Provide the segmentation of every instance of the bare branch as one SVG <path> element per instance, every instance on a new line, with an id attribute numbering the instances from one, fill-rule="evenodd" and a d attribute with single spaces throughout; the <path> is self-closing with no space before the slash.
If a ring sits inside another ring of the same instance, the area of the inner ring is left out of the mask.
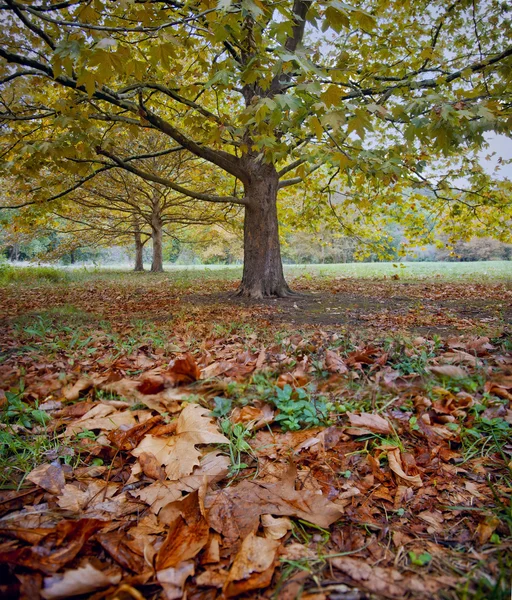
<path id="1" fill-rule="evenodd" d="M 218 203 L 232 203 L 244 205 L 247 203 L 245 199 L 232 196 L 217 196 L 193 191 L 176 184 L 172 180 L 158 176 L 133 166 L 107 151 L 97 147 L 96 152 L 109 158 L 118 166 L 146 180 L 154 182 L 170 188 L 186 196 L 200 200 Z"/>

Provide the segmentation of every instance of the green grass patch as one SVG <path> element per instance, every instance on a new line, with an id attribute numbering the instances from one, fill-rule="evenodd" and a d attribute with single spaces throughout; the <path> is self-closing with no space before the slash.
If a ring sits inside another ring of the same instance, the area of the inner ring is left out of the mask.
<path id="1" fill-rule="evenodd" d="M 0 285 L 21 284 L 30 284 L 45 283 L 50 284 L 71 282 L 70 272 L 63 269 L 51 267 L 16 267 L 6 264 L 0 264 Z"/>

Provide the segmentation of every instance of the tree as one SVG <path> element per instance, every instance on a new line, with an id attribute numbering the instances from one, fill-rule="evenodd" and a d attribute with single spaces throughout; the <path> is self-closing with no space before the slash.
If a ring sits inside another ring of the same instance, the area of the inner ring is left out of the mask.
<path id="1" fill-rule="evenodd" d="M 403 189 L 433 189 L 432 203 L 458 202 L 448 181 L 443 181 L 439 189 L 429 183 L 428 162 L 457 152 L 467 156 L 485 143 L 485 131 L 510 132 L 510 6 L 505 1 L 454 0 L 449 6 L 442 0 L 354 0 L 349 4 L 333 0 L 287 0 L 277 3 L 267 0 L 221 0 L 217 7 L 204 0 L 195 2 L 148 0 L 113 3 L 102 0 L 64 0 L 51 5 L 4 0 L 1 45 L 3 95 L 8 173 L 72 166 L 86 181 L 98 170 L 115 166 L 201 201 L 236 204 L 244 208 L 244 271 L 239 293 L 252 297 L 289 295 L 282 269 L 278 229 L 277 196 L 281 189 L 300 183 L 318 168 L 329 178 L 339 177 L 341 189 L 362 183 L 384 186 L 403 204 Z M 162 177 L 155 178 L 138 164 L 140 154 L 123 154 L 115 144 L 120 131 L 135 137 L 137 128 L 148 128 L 172 143 L 161 146 L 164 154 L 177 145 L 221 170 L 232 193 L 223 195 L 205 194 Z M 93 160 L 95 152 L 105 160 L 103 166 L 77 168 L 77 155 Z M 64 188 L 49 197 L 36 189 L 30 202 L 41 202 L 67 192 Z M 478 206 L 495 206 L 493 188 Z"/>
<path id="2" fill-rule="evenodd" d="M 140 177 L 120 168 L 115 168 L 102 172 L 67 195 L 57 215 L 79 225 L 84 229 L 92 229 L 101 233 L 105 240 L 116 238 L 124 244 L 127 236 L 133 239 L 135 244 L 135 271 L 143 270 L 142 251 L 146 242 L 151 238 L 153 253 L 151 272 L 163 272 L 163 235 L 179 239 L 185 229 L 194 225 L 206 225 L 225 220 L 230 212 L 229 204 L 222 210 L 216 205 L 195 200 L 166 186 Z M 212 185 L 208 177 L 204 177 L 208 171 L 203 163 L 187 151 L 177 151 L 168 156 L 154 155 L 139 161 L 140 166 L 155 179 L 167 178 L 180 185 L 193 181 L 198 189 L 207 190 Z M 150 154 L 156 142 L 153 136 L 144 135 L 136 144 Z M 76 215 L 78 206 L 80 216 Z"/>

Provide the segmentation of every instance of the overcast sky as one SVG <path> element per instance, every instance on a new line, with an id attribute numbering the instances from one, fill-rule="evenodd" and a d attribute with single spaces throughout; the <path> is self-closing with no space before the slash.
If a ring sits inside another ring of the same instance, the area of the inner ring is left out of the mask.
<path id="1" fill-rule="evenodd" d="M 489 142 L 489 147 L 481 151 L 480 155 L 481 155 L 482 164 L 490 174 L 493 172 L 500 157 L 506 160 L 512 159 L 512 139 L 509 138 L 503 135 L 489 134 L 487 138 Z M 505 178 L 512 179 L 512 164 L 507 165 L 503 165 L 498 175 L 501 178 Z M 496 154 L 490 160 L 486 160 L 487 156 L 494 153 Z"/>

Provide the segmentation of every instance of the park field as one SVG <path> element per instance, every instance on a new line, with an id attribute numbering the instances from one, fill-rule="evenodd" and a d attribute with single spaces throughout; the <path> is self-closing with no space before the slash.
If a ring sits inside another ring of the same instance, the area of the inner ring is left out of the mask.
<path id="1" fill-rule="evenodd" d="M 235 297 L 241 267 L 171 267 L 161 274 L 131 273 L 126 270 L 0 267 L 0 557 L 37 580 L 41 572 L 50 598 L 66 597 L 74 582 L 53 574 L 58 569 L 74 574 L 89 563 L 92 576 L 103 582 L 102 599 L 122 581 L 132 598 L 152 598 L 161 587 L 152 574 L 155 565 L 178 578 L 176 564 L 186 571 L 186 597 L 202 600 L 224 597 L 293 599 L 366 598 L 434 598 L 460 600 L 509 597 L 512 548 L 512 410 L 512 262 L 420 263 L 285 266 L 286 276 L 297 296 L 256 302 Z M 258 572 L 244 556 L 266 557 Z"/>

